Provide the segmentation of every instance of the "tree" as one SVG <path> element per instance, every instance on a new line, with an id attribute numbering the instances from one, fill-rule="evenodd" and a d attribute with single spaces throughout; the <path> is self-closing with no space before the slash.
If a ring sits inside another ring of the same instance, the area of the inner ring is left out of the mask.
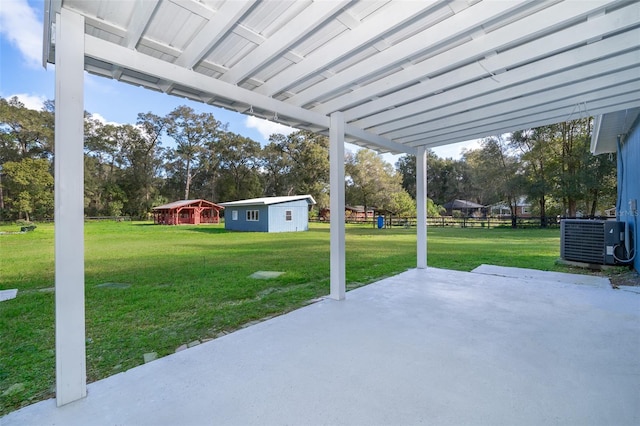
<path id="1" fill-rule="evenodd" d="M 9 196 L 6 192 L 12 184 L 6 170 L 3 166 L 8 162 L 19 163 L 25 159 L 46 159 L 50 167 L 53 150 L 53 114 L 47 106 L 52 104 L 49 100 L 42 111 L 37 111 L 26 108 L 24 104 L 19 101 L 16 96 L 8 100 L 0 97 L 0 219 L 9 218 L 9 211 L 26 213 L 29 208 L 33 207 L 31 202 L 24 195 L 18 198 Z M 12 203 L 18 203 L 27 210 L 17 207 Z"/>
<path id="2" fill-rule="evenodd" d="M 520 151 L 521 165 L 524 172 L 523 185 L 525 193 L 529 200 L 536 200 L 538 204 L 538 208 L 542 227 L 546 227 L 547 207 L 547 199 L 552 189 L 551 165 L 553 161 L 549 147 L 551 140 L 551 135 L 547 127 L 539 127 L 541 128 L 531 129 L 515 132 L 510 137 L 510 145 Z"/>
<path id="3" fill-rule="evenodd" d="M 260 152 L 260 147 L 259 143 L 248 138 L 230 132 L 226 132 L 221 135 L 219 142 L 221 177 L 218 184 L 218 193 L 221 199 L 228 201 L 256 197 L 262 193 L 262 188 L 258 171 L 258 159 Z"/>
<path id="4" fill-rule="evenodd" d="M 528 136 L 539 139 L 539 143 L 544 146 L 532 151 L 531 157 L 537 161 L 545 159 L 544 179 L 545 189 L 549 187 L 549 194 L 562 205 L 560 213 L 571 217 L 576 216 L 579 210 L 594 216 L 599 205 L 604 202 L 606 207 L 612 205 L 614 197 L 610 189 L 615 187 L 615 161 L 607 156 L 594 156 L 590 154 L 589 149 L 592 126 L 592 118 L 583 118 L 575 120 L 542 127 L 530 131 Z"/>
<path id="5" fill-rule="evenodd" d="M 3 164 L 3 171 L 6 177 L 7 199 L 8 203 L 19 218 L 24 217 L 28 222 L 33 217 L 43 218 L 52 216 L 54 207 L 53 192 L 53 177 L 49 171 L 50 163 L 45 159 L 37 159 L 25 158 L 17 162 L 10 161 Z"/>
<path id="6" fill-rule="evenodd" d="M 402 183 L 402 187 L 412 198 L 416 199 L 416 185 L 417 181 L 416 174 L 416 157 L 413 155 L 408 155 L 408 154 L 399 158 L 395 165 L 397 172 L 401 175 Z"/>
<path id="7" fill-rule="evenodd" d="M 427 194 L 436 204 L 441 205 L 449 201 L 456 199 L 475 199 L 476 191 L 469 164 L 465 160 L 441 159 L 435 155 L 430 158 L 428 156 L 427 189 Z"/>
<path id="8" fill-rule="evenodd" d="M 284 135 L 279 134 L 270 136 L 270 142 L 262 149 L 261 156 L 261 162 L 264 185 L 264 194 L 267 196 L 278 196 L 286 194 L 290 187 L 289 173 L 291 168 L 291 162 L 278 141 L 280 141 L 286 138 Z"/>
<path id="9" fill-rule="evenodd" d="M 585 179 L 584 181 L 587 199 L 586 208 L 590 216 L 595 216 L 599 207 L 604 208 L 615 205 L 616 201 L 616 193 L 610 189 L 617 187 L 617 172 L 615 155 L 592 155 L 589 151 L 585 151 L 586 157 L 584 170 Z"/>
<path id="10" fill-rule="evenodd" d="M 194 175 L 198 173 L 201 160 L 205 152 L 205 147 L 217 140 L 221 124 L 211 113 L 205 113 L 197 114 L 192 108 L 185 106 L 179 106 L 167 115 L 166 120 L 166 132 L 176 143 L 176 149 L 168 152 L 174 156 L 175 167 L 184 168 L 183 172 L 184 178 L 184 199 L 189 199 L 191 185 Z"/>
<path id="11" fill-rule="evenodd" d="M 410 196 L 408 192 L 403 189 L 403 190 L 396 192 L 391 193 L 389 202 L 387 208 L 395 214 L 399 216 L 406 217 L 415 217 L 417 213 L 416 212 L 416 203 L 414 199 Z"/>
<path id="12" fill-rule="evenodd" d="M 401 182 L 401 176 L 394 171 L 391 165 L 385 162 L 381 156 L 370 150 L 366 149 L 360 149 L 354 154 L 348 154 L 347 161 L 345 167 L 345 173 L 347 182 L 346 193 L 347 202 L 350 204 L 360 204 L 364 206 L 365 210 L 365 216 L 368 207 L 389 208 L 392 194 L 402 191 Z"/>
<path id="13" fill-rule="evenodd" d="M 123 171 L 121 175 L 120 184 L 126 194 L 127 202 L 123 209 L 130 215 L 142 218 L 146 218 L 157 198 L 158 192 L 158 177 L 162 164 L 161 136 L 165 126 L 165 119 L 149 112 L 145 114 L 139 113 L 136 127 L 127 125 L 124 133 L 125 137 L 122 142 L 122 155 L 127 167 Z"/>
<path id="14" fill-rule="evenodd" d="M 442 214 L 446 212 L 446 209 L 443 207 L 434 203 L 434 201 L 428 198 L 427 201 L 427 216 L 430 217 L 438 217 Z"/>
<path id="15" fill-rule="evenodd" d="M 0 150 L 0 164 L 5 161 L 17 161 L 24 158 L 42 158 L 51 159 L 53 151 L 53 123 L 52 112 L 45 110 L 37 111 L 26 108 L 16 97 L 7 100 L 0 98 Z"/>
<path id="16" fill-rule="evenodd" d="M 478 191 L 481 196 L 477 201 L 483 204 L 492 204 L 496 202 L 503 201 L 509 205 L 511 211 L 512 219 L 515 220 L 517 203 L 518 199 L 522 196 L 524 191 L 523 178 L 520 167 L 519 157 L 511 152 L 507 140 L 501 137 L 491 137 L 483 140 L 481 149 L 464 152 L 464 158 L 471 167 L 473 179 L 481 187 Z"/>
<path id="17" fill-rule="evenodd" d="M 279 134 L 271 135 L 270 144 L 266 147 L 267 151 L 263 150 L 262 161 L 263 175 L 267 183 L 265 187 L 271 195 L 282 195 L 309 194 L 313 196 L 317 203 L 318 208 L 328 207 L 329 203 L 329 143 L 327 137 L 306 131 L 298 131 L 287 136 Z"/>

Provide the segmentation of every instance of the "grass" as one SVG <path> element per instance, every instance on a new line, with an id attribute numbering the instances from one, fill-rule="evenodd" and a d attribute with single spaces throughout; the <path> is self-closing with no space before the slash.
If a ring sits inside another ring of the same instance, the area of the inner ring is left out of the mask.
<path id="1" fill-rule="evenodd" d="M 93 222 L 85 225 L 85 270 L 87 365 L 88 381 L 94 381 L 142 364 L 144 352 L 156 352 L 161 356 L 173 353 L 178 346 L 196 340 L 207 339 L 237 329 L 249 322 L 284 313 L 302 306 L 329 292 L 329 226 L 324 224 L 312 224 L 309 232 L 276 234 L 227 232 L 219 225 L 167 227 L 138 222 Z M 0 303 L 0 415 L 54 395 L 54 273 L 53 224 L 40 224 L 34 232 L 0 235 L 0 289 L 19 288 L 17 299 Z M 549 270 L 563 270 L 554 263 L 559 255 L 559 230 L 540 230 L 430 228 L 428 247 L 429 266 L 468 271 L 483 263 Z M 416 266 L 415 229 L 376 230 L 368 227 L 348 226 L 346 236 L 346 270 L 348 290 Z M 249 278 L 257 270 L 285 271 L 279 278 L 264 280 Z M 0 231 L 17 231 L 18 226 L 0 226 Z"/>

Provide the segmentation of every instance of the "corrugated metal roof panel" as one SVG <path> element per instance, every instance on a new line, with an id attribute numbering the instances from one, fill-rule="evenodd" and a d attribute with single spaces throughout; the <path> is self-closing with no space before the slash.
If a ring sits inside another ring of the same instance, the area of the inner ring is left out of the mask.
<path id="1" fill-rule="evenodd" d="M 525 0 L 453 2 L 353 1 L 251 1 L 241 4 L 213 0 L 149 1 L 83 0 L 62 0 L 62 7 L 86 16 L 85 54 L 97 61 L 85 61 L 90 72 L 136 82 L 157 90 L 156 80 L 182 88 L 175 92 L 195 94 L 206 102 L 215 97 L 216 103 L 240 110 L 251 105 L 282 122 L 308 123 L 309 128 L 325 127 L 332 112 L 343 111 L 349 131 L 382 149 L 413 152 L 415 146 L 435 146 L 563 121 L 580 105 L 590 114 L 597 115 L 640 107 L 640 55 L 640 3 L 605 0 L 590 2 L 561 1 L 535 2 Z M 44 57 L 53 63 L 54 45 L 45 45 Z M 155 59 L 182 67 L 182 72 L 176 73 Z M 216 19 L 228 22 L 215 32 L 210 25 Z M 58 15 L 55 9 L 46 15 L 53 23 Z M 148 76 L 117 72 L 123 68 Z M 211 84 L 202 84 L 201 76 L 211 78 Z"/>
<path id="2" fill-rule="evenodd" d="M 276 204 L 293 201 L 302 200 L 308 200 L 309 204 L 317 204 L 311 195 L 297 195 L 295 196 L 290 196 L 268 197 L 257 198 L 251 199 L 241 200 L 230 202 L 220 203 L 220 205 L 227 207 L 235 206 L 254 205 L 269 205 Z"/>

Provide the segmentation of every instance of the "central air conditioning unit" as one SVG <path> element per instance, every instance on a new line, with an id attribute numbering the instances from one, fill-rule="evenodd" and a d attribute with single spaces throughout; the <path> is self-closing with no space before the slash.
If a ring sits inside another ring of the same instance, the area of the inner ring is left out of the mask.
<path id="1" fill-rule="evenodd" d="M 565 219 L 561 221 L 561 256 L 564 260 L 603 265 L 613 265 L 626 261 L 625 248 L 625 237 L 629 238 L 626 232 L 626 223 L 621 221 L 603 220 Z"/>

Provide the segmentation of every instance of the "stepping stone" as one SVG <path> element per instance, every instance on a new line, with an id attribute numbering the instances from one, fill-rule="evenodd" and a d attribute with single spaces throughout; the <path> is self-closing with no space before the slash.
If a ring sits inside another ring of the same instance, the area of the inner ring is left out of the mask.
<path id="1" fill-rule="evenodd" d="M 198 340 L 194 340 L 196 341 L 193 341 L 187 344 L 188 349 L 189 348 L 199 345 L 201 342 Z"/>
<path id="2" fill-rule="evenodd" d="M 175 349 L 175 353 L 180 352 L 187 349 L 189 347 L 185 344 L 184 344 L 182 345 L 181 345 L 177 348 Z"/>
<path id="3" fill-rule="evenodd" d="M 123 289 L 128 288 L 132 285 L 124 283 L 116 283 L 106 282 L 108 283 L 103 283 L 96 285 L 96 287 L 101 288 L 114 288 Z"/>
<path id="4" fill-rule="evenodd" d="M 259 279 L 267 279 L 276 278 L 283 274 L 284 274 L 284 272 L 272 271 L 257 271 L 249 276 L 250 278 Z"/>
<path id="5" fill-rule="evenodd" d="M 4 397 L 13 395 L 22 392 L 25 388 L 25 387 L 24 383 L 17 383 L 10 386 L 1 394 Z"/>
<path id="6" fill-rule="evenodd" d="M 145 364 L 153 361 L 157 359 L 158 355 L 156 352 L 153 352 L 149 353 L 145 353 L 143 356 Z"/>
<path id="7" fill-rule="evenodd" d="M 18 289 L 10 289 L 8 290 L 0 290 L 0 302 L 16 298 Z"/>

